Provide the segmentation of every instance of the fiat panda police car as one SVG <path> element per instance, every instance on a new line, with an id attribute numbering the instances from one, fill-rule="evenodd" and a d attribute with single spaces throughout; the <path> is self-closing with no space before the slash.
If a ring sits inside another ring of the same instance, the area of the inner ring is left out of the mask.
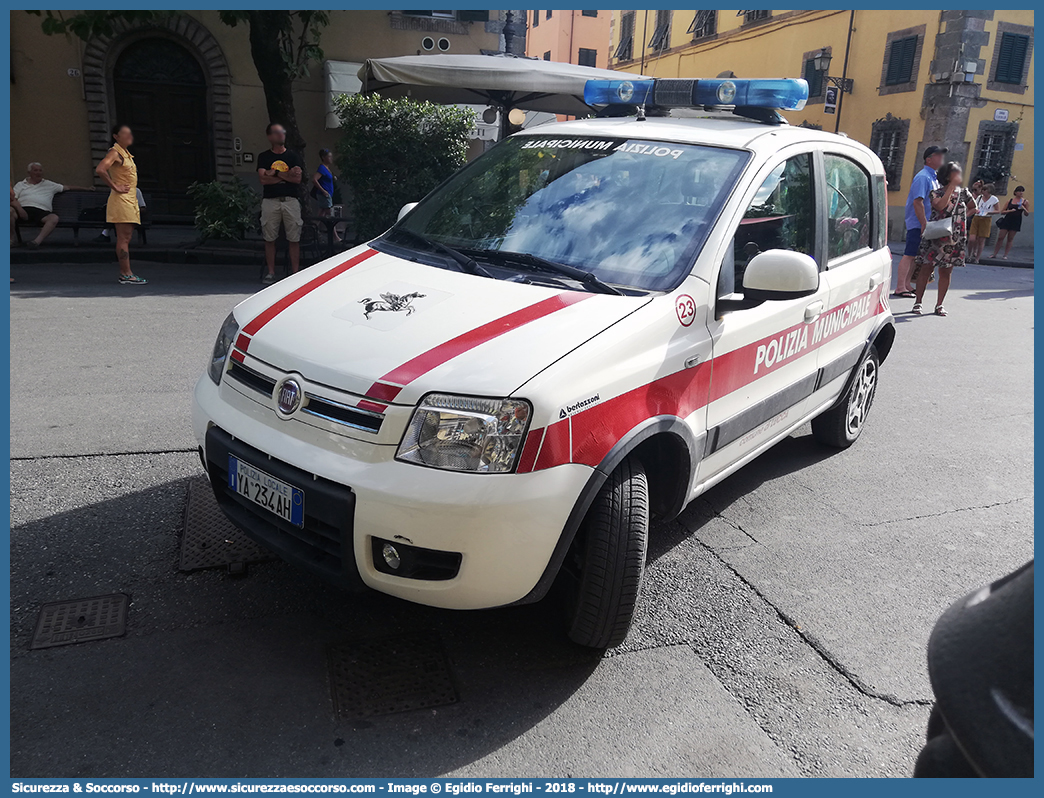
<path id="1" fill-rule="evenodd" d="M 570 638 L 592 648 L 617 645 L 627 634 L 641 583 L 650 518 L 675 518 L 687 503 L 811 419 L 815 438 L 832 447 L 850 446 L 862 431 L 895 330 L 886 297 L 890 279 L 884 168 L 873 151 L 844 137 L 788 125 L 777 110 L 803 108 L 808 88 L 803 80 L 706 80 L 592 81 L 584 94 L 588 104 L 605 108 L 598 118 L 551 124 L 512 135 L 439 186 L 376 239 L 267 288 L 236 306 L 219 332 L 209 369 L 194 388 L 194 429 L 216 498 L 234 525 L 284 558 L 342 585 L 372 588 L 407 600 L 445 608 L 484 608 L 539 601 L 559 579 Z"/>

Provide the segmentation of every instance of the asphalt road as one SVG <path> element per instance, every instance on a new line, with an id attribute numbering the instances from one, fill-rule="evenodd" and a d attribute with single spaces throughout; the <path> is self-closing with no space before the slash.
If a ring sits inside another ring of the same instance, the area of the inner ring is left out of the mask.
<path id="1" fill-rule="evenodd" d="M 935 618 L 954 600 L 1033 557 L 1033 271 L 971 266 L 956 275 L 947 318 L 906 316 L 911 300 L 892 300 L 899 322 L 897 342 L 885 366 L 868 427 L 855 448 L 834 454 L 815 445 L 806 427 L 696 501 L 677 521 L 654 528 L 638 617 L 625 644 L 601 657 L 568 645 L 560 635 L 554 598 L 530 607 L 467 613 L 440 612 L 375 594 L 343 595 L 277 561 L 252 565 L 247 576 L 176 570 L 187 482 L 201 473 L 189 426 L 190 392 L 227 310 L 256 287 L 253 268 L 149 265 L 149 287 L 118 286 L 114 267 L 45 265 L 15 267 L 11 306 L 12 690 L 11 762 L 13 776 L 611 776 L 905 776 L 911 772 L 931 703 L 923 650 Z M 457 704 L 352 722 L 335 717 L 325 654 L 327 644 L 433 633 L 442 640 L 459 697 Z M 40 604 L 115 592 L 132 595 L 126 637 L 39 651 L 28 650 Z"/>

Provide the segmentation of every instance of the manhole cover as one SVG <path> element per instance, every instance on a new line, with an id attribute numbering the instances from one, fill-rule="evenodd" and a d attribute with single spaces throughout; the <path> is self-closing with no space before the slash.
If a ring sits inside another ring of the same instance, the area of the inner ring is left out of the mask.
<path id="1" fill-rule="evenodd" d="M 100 639 L 122 636 L 126 630 L 126 616 L 129 598 L 125 593 L 115 594 L 76 600 L 47 603 L 41 608 L 30 649 L 41 649 Z"/>
<path id="2" fill-rule="evenodd" d="M 458 699 L 445 653 L 439 638 L 432 634 L 392 636 L 362 641 L 332 645 L 327 649 L 333 699 L 336 713 L 342 718 L 357 719 L 455 703 Z"/>
<path id="3" fill-rule="evenodd" d="M 228 520 L 217 504 L 208 480 L 203 477 L 190 480 L 189 485 L 181 545 L 180 570 L 187 571 L 264 561 L 274 559 L 274 555 L 248 538 Z"/>

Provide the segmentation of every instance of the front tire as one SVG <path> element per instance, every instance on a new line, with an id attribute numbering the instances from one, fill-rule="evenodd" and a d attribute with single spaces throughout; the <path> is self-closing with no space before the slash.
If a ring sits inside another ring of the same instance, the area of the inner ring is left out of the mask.
<path id="1" fill-rule="evenodd" d="M 823 444 L 842 449 L 849 447 L 857 440 L 863 428 L 876 393 L 880 362 L 876 348 L 872 345 L 868 352 L 856 368 L 854 379 L 842 401 L 812 420 L 812 432 L 816 440 Z"/>
<path id="2" fill-rule="evenodd" d="M 649 520 L 648 482 L 643 466 L 635 457 L 629 457 L 622 462 L 606 480 L 581 523 L 565 564 L 568 580 L 568 635 L 576 644 L 602 649 L 616 646 L 624 640 L 630 628 L 640 588 L 646 555 Z"/>

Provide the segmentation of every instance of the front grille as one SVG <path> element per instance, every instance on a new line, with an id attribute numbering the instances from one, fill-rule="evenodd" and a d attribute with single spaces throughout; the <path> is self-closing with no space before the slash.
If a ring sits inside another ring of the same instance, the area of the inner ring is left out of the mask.
<path id="1" fill-rule="evenodd" d="M 301 412 L 338 424 L 373 433 L 379 433 L 384 418 L 382 414 L 364 410 L 321 397 L 306 393 L 307 402 Z M 271 398 L 278 380 L 262 374 L 237 361 L 233 361 L 227 373 L 228 377 L 253 390 Z"/>
<path id="2" fill-rule="evenodd" d="M 227 372 L 228 376 L 236 380 L 246 386 L 271 397 L 276 384 L 276 380 L 269 378 L 238 362 L 233 360 L 231 366 Z"/>
<path id="3" fill-rule="evenodd" d="M 383 418 L 380 414 L 364 411 L 315 396 L 307 393 L 307 402 L 303 412 L 356 428 L 376 433 L 380 430 Z"/>
<path id="4" fill-rule="evenodd" d="M 250 537 L 291 563 L 301 566 L 340 586 L 361 590 L 362 584 L 355 562 L 353 538 L 355 495 L 350 488 L 314 475 L 275 459 L 231 436 L 219 428 L 213 427 L 207 432 L 206 451 L 208 471 L 218 504 L 233 523 Z M 267 511 L 233 491 L 228 484 L 229 455 L 234 456 L 305 492 L 304 526 L 298 527 Z"/>

